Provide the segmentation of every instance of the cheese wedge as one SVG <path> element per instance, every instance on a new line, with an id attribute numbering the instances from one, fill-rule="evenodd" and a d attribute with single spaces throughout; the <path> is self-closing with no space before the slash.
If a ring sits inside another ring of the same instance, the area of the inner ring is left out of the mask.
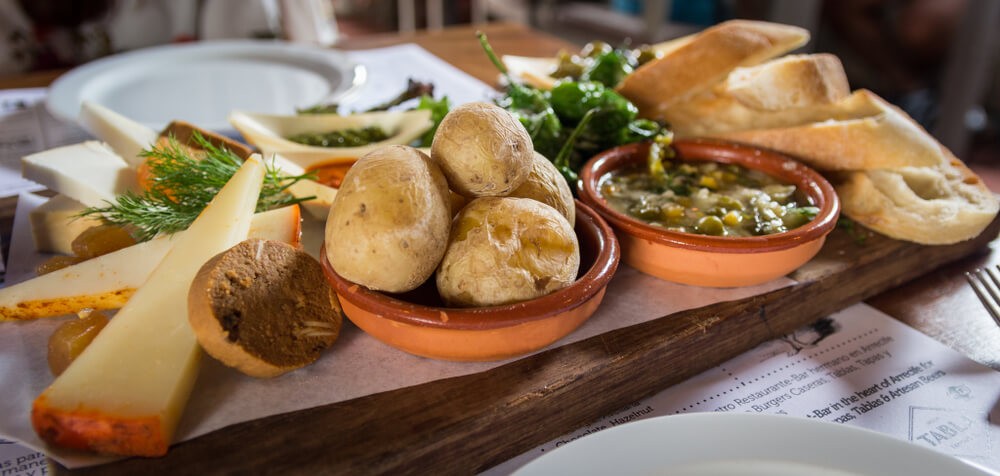
<path id="1" fill-rule="evenodd" d="M 162 237 L 132 246 L 98 257 L 4 288 L 0 290 L 0 320 L 22 320 L 65 315 L 89 308 L 99 310 L 121 308 L 144 282 L 185 231 L 172 236 Z M 298 247 L 301 242 L 301 224 L 299 207 L 294 205 L 256 214 L 252 218 L 249 237 L 282 241 Z"/>
<path id="2" fill-rule="evenodd" d="M 137 191 L 138 187 L 134 170 L 106 144 L 96 141 L 89 141 L 82 143 L 60 147 L 22 157 L 22 174 L 24 178 L 36 182 L 87 206 L 96 207 L 104 206 L 126 191 Z"/>
<path id="3" fill-rule="evenodd" d="M 201 266 L 213 256 L 246 239 L 265 171 L 259 156 L 249 158 L 183 235 L 177 238 L 173 248 L 144 284 L 91 344 L 33 403 L 32 424 L 40 437 L 51 444 L 115 455 L 161 456 L 166 453 L 196 377 L 201 350 L 188 323 L 187 297 L 190 285 Z"/>
<path id="4" fill-rule="evenodd" d="M 36 250 L 45 253 L 73 254 L 72 245 L 73 240 L 85 230 L 91 227 L 101 225 L 101 221 L 95 218 L 77 216 L 85 207 L 80 203 L 64 195 L 56 195 L 30 212 L 29 219 Z"/>
<path id="5" fill-rule="evenodd" d="M 80 124 L 89 132 L 101 141 L 105 142 L 133 168 L 137 167 L 145 160 L 139 155 L 142 151 L 149 148 L 157 139 L 158 133 L 152 129 L 112 110 L 99 104 L 85 100 L 81 105 L 79 120 Z"/>
<path id="6" fill-rule="evenodd" d="M 315 219 L 325 221 L 329 213 L 330 208 L 336 196 L 337 189 L 309 179 L 303 179 L 290 186 L 287 190 L 291 195 L 297 198 L 315 197 L 301 203 L 306 212 Z M 306 173 L 304 168 L 279 154 L 274 154 L 270 159 L 274 166 L 286 174 L 296 176 Z"/>

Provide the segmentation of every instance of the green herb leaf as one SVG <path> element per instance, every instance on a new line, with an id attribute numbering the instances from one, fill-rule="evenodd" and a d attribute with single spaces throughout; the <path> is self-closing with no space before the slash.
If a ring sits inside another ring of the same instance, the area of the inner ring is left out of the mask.
<path id="1" fill-rule="evenodd" d="M 434 135 L 439 125 L 450 109 L 449 101 L 447 95 L 436 101 L 432 96 L 425 95 L 421 97 L 416 109 L 419 110 L 427 110 L 431 111 L 431 119 L 433 123 L 432 127 L 422 135 L 419 146 L 424 147 L 429 147 L 433 140 Z"/>
<path id="2" fill-rule="evenodd" d="M 147 190 L 139 194 L 128 192 L 119 196 L 105 207 L 93 207 L 85 209 L 79 216 L 98 216 L 108 223 L 129 227 L 138 241 L 145 241 L 161 234 L 171 234 L 186 229 L 242 165 L 241 158 L 228 149 L 216 147 L 199 134 L 195 133 L 192 138 L 198 146 L 204 150 L 204 157 L 198 158 L 171 136 L 166 145 L 158 145 L 143 152 L 150 170 L 151 179 Z M 267 164 L 263 187 L 257 203 L 256 212 L 265 211 L 302 202 L 315 197 L 298 198 L 286 193 L 286 189 L 295 183 L 312 175 L 286 176 L 272 165 Z"/>

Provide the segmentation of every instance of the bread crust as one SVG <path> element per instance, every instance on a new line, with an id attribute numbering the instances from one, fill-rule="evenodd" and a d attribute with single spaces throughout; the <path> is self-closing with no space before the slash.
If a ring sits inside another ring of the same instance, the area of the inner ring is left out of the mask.
<path id="1" fill-rule="evenodd" d="M 343 313 L 336 295 L 328 284 L 318 262 L 302 250 L 277 241 L 252 239 L 245 241 L 209 260 L 199 271 L 191 285 L 188 297 L 189 321 L 200 345 L 210 355 L 226 365 L 253 377 L 264 378 L 274 377 L 312 363 L 337 339 L 343 320 Z"/>
<path id="2" fill-rule="evenodd" d="M 728 92 L 724 82 L 716 87 L 693 97 L 664 111 L 664 116 L 678 137 L 694 137 L 705 136 L 722 137 L 727 134 L 753 130 L 784 128 L 831 120 L 841 121 L 874 116 L 883 113 L 884 106 L 868 90 L 860 90 L 842 97 L 835 101 L 829 102 L 818 97 L 812 97 L 812 101 L 808 106 L 792 107 L 770 110 L 759 110 L 748 107 Z"/>
<path id="3" fill-rule="evenodd" d="M 956 158 L 936 166 L 859 171 L 849 173 L 846 180 L 836 187 L 842 199 L 842 212 L 852 219 L 873 230 L 890 237 L 928 245 L 943 245 L 956 243 L 976 237 L 989 225 L 998 212 L 998 204 L 993 194 L 976 175 Z"/>
<path id="4" fill-rule="evenodd" d="M 759 111 L 772 111 L 810 107 L 837 102 L 851 94 L 847 77 L 840 60 L 832 54 L 812 54 L 788 55 L 754 66 L 736 68 L 722 84 L 726 93 L 747 108 Z"/>
<path id="5" fill-rule="evenodd" d="M 817 169 L 838 171 L 882 169 L 909 166 L 929 167 L 948 162 L 948 158 L 942 153 L 942 147 L 921 127 L 902 111 L 867 90 L 860 90 L 851 96 L 855 101 L 837 103 L 830 111 L 829 117 L 822 119 L 815 117 L 816 111 L 802 116 L 807 119 L 802 125 L 711 134 L 716 137 L 773 149 L 797 157 Z M 877 114 L 864 115 L 873 112 Z"/>
<path id="6" fill-rule="evenodd" d="M 637 106 L 641 117 L 665 121 L 664 112 L 673 105 L 709 88 L 723 80 L 737 67 L 756 64 L 785 53 L 806 43 L 810 37 L 808 31 L 798 27 L 766 22 L 746 20 L 731 20 L 707 29 L 696 35 L 689 41 L 683 42 L 661 57 L 645 64 L 624 78 L 617 90 Z"/>

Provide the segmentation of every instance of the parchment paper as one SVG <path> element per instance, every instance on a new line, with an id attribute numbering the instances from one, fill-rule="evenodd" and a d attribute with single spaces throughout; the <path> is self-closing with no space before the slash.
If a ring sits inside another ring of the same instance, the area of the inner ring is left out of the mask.
<path id="1" fill-rule="evenodd" d="M 262 380 L 247 377 L 204 356 L 199 377 L 176 436 L 180 442 L 236 423 L 355 398 L 441 379 L 484 371 L 507 362 L 454 363 L 413 356 L 379 342 L 346 322 L 339 340 L 316 364 L 274 379 Z M 46 446 L 34 433 L 29 418 L 32 401 L 53 381 L 46 364 L 46 343 L 51 331 L 65 319 L 59 318 L 20 323 L 0 323 L 0 437 L 16 440 L 47 454 L 69 468 L 99 464 L 110 459 Z M 732 289 L 715 289 L 678 285 L 650 277 L 622 264 L 610 284 L 602 305 L 582 327 L 552 346 L 559 346 L 670 314 L 714 303 L 740 299 L 789 285 L 793 281 L 783 278 L 760 286 Z M 369 67 L 369 82 L 357 96 L 357 103 L 378 103 L 399 91 L 408 74 L 434 80 L 438 95 L 447 94 L 454 104 L 491 98 L 492 89 L 414 45 L 351 53 L 355 59 Z M 26 214 L 44 200 L 32 194 L 20 195 L 8 273 L 8 283 L 29 275 L 38 256 L 34 253 Z M 307 224 L 305 244 L 315 253 L 321 226 L 313 221 Z"/>

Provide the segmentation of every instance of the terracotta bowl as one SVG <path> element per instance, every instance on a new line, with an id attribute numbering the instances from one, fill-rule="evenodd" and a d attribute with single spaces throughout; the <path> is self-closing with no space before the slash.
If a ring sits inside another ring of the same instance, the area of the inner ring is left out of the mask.
<path id="1" fill-rule="evenodd" d="M 600 213 L 614 227 L 622 247 L 622 259 L 631 266 L 647 274 L 666 280 L 685 284 L 713 287 L 734 287 L 760 284 L 788 274 L 810 260 L 821 248 L 827 236 L 835 226 L 840 210 L 840 202 L 833 187 L 816 171 L 784 155 L 771 151 L 725 142 L 693 139 L 675 141 L 674 146 L 680 159 L 690 161 L 714 161 L 727 164 L 735 164 L 762 171 L 785 182 L 796 185 L 819 209 L 817 216 L 807 224 L 783 233 L 750 237 L 719 237 L 672 231 L 640 221 L 612 209 L 599 193 L 601 180 L 613 171 L 632 165 L 645 163 L 649 145 L 645 143 L 630 144 L 603 152 L 590 160 L 581 170 L 580 199 Z"/>
<path id="2" fill-rule="evenodd" d="M 396 295 L 374 291 L 342 278 L 332 268 L 326 258 L 325 250 L 321 252 L 321 261 L 328 280 L 338 296 L 346 316 L 361 329 L 383 342 L 412 354 L 439 359 L 459 361 L 481 361 L 498 360 L 526 354 L 551 344 L 576 329 L 594 313 L 602 300 L 608 283 L 619 265 L 620 249 L 613 231 L 595 211 L 577 200 L 576 231 L 580 245 L 581 261 L 579 277 L 572 285 L 542 297 L 508 305 L 474 308 L 444 308 L 431 280 L 422 287 L 408 293 Z"/>

